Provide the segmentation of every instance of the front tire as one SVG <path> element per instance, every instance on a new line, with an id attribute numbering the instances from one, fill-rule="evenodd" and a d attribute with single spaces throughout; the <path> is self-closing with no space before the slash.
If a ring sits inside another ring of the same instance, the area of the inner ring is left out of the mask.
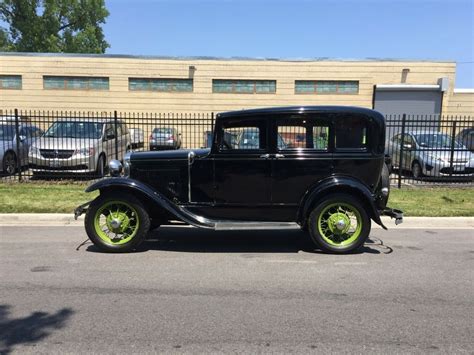
<path id="1" fill-rule="evenodd" d="M 322 202 L 313 209 L 309 216 L 308 227 L 311 239 L 315 245 L 325 251 L 340 254 L 347 253 L 355 250 L 362 246 L 368 238 L 371 227 L 371 221 L 365 209 L 359 200 L 349 195 L 341 194 L 334 194 L 324 198 Z"/>
<path id="2" fill-rule="evenodd" d="M 129 194 L 120 193 L 120 194 L 101 195 L 90 204 L 85 217 L 85 225 L 86 231 L 90 239 L 96 247 L 105 252 L 128 252 L 136 249 L 145 238 L 150 228 L 150 220 L 147 212 L 140 201 L 133 196 Z"/>

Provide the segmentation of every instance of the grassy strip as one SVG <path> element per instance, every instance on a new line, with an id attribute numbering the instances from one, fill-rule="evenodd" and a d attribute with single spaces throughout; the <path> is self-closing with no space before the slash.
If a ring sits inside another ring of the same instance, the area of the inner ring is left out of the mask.
<path id="1" fill-rule="evenodd" d="M 47 182 L 49 183 L 4 183 L 0 185 L 0 213 L 73 213 L 74 208 L 96 197 L 98 192 L 88 193 L 83 192 L 88 184 L 62 184 Z"/>
<path id="2" fill-rule="evenodd" d="M 474 187 L 460 188 L 447 188 L 441 187 L 437 188 L 420 187 L 412 188 L 392 189 L 389 201 L 389 206 L 393 208 L 398 208 L 404 211 L 404 216 L 450 217 L 453 216 L 474 216 Z"/>
<path id="3" fill-rule="evenodd" d="M 27 183 L 0 183 L 0 213 L 72 213 L 75 207 L 96 197 L 98 193 L 85 193 L 84 189 L 88 185 L 84 183 L 73 183 L 29 182 Z M 392 189 L 390 197 L 389 206 L 403 210 L 406 216 L 474 216 L 474 188 L 424 188 L 416 188 Z"/>

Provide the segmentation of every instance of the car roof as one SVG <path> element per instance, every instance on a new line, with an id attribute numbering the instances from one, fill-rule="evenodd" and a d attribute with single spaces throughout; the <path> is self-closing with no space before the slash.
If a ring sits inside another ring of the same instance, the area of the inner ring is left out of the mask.
<path id="1" fill-rule="evenodd" d="M 311 113 L 353 113 L 367 116 L 383 120 L 384 118 L 382 114 L 374 110 L 361 107 L 351 106 L 288 106 L 284 107 L 275 107 L 251 109 L 224 112 L 217 115 L 222 119 L 247 116 L 272 114 Z"/>

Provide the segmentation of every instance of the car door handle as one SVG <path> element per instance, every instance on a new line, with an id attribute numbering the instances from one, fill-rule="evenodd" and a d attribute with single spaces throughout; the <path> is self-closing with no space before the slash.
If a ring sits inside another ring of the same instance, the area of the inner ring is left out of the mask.
<path id="1" fill-rule="evenodd" d="M 270 158 L 270 154 L 264 154 L 259 156 L 261 157 L 259 158 L 268 159 Z"/>
<path id="2" fill-rule="evenodd" d="M 277 159 L 281 158 L 285 158 L 285 155 L 281 154 L 275 154 L 275 158 Z"/>

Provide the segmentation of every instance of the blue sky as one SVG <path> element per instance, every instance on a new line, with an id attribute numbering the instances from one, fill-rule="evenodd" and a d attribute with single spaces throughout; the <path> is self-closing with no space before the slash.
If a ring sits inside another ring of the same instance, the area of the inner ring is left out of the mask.
<path id="1" fill-rule="evenodd" d="M 403 1 L 397 0 L 338 0 L 332 1 L 276 0 L 105 0 L 110 15 L 104 28 L 107 39 L 111 46 L 106 53 L 120 54 L 180 56 L 300 58 L 329 57 L 336 58 L 382 58 L 455 60 L 458 64 L 456 87 L 474 87 L 474 0 L 407 0 Z"/>

